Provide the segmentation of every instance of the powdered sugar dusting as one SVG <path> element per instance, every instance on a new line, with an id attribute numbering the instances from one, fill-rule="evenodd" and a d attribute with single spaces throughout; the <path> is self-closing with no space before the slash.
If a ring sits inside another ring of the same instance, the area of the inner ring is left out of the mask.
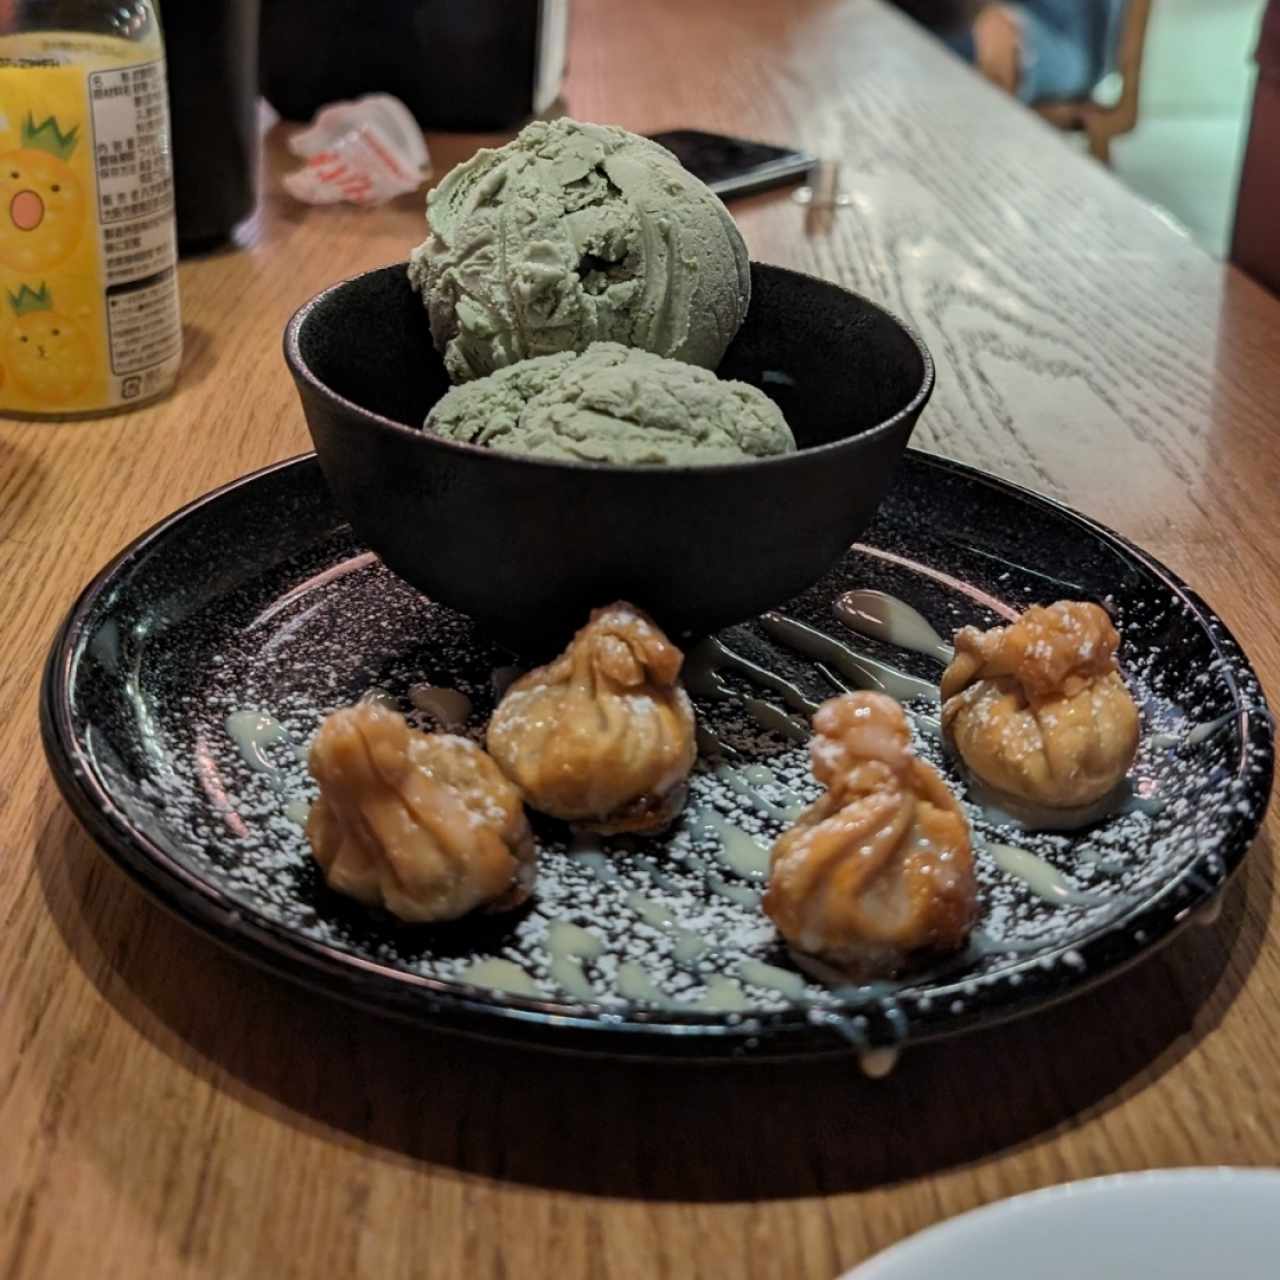
<path id="1" fill-rule="evenodd" d="M 1164 649 L 1162 637 L 1199 635 L 1182 598 L 1152 581 L 1109 602 L 1122 638 L 1121 665 L 1143 713 L 1143 742 L 1132 776 L 1137 804 L 1084 832 L 1026 834 L 1001 823 L 971 799 L 937 735 L 936 702 L 910 702 L 914 749 L 955 785 L 973 826 L 983 916 L 970 950 L 906 981 L 853 989 L 819 981 L 797 966 L 758 907 L 763 878 L 751 849 L 768 849 L 798 808 L 820 794 L 810 772 L 808 743 L 795 737 L 795 706 L 815 705 L 838 691 L 842 674 L 788 643 L 786 626 L 751 624 L 722 633 L 721 643 L 743 660 L 704 676 L 694 691 L 703 748 L 683 818 L 663 837 L 574 840 L 560 825 L 535 819 L 540 865 L 535 898 L 522 914 L 471 920 L 446 929 L 408 928 L 328 892 L 310 855 L 301 823 L 316 791 L 301 757 L 324 715 L 372 691 L 424 731 L 439 728 L 441 707 L 421 690 L 456 692 L 446 710 L 470 708 L 453 730 L 479 741 L 497 697 L 524 664 L 482 639 L 467 619 L 425 600 L 350 543 L 345 531 L 153 636 L 139 649 L 126 724 L 100 718 L 83 729 L 87 753 L 131 823 L 221 891 L 247 916 L 269 920 L 299 937 L 396 970 L 452 983 L 514 988 L 601 1018 L 706 1016 L 750 1021 L 800 1007 L 851 1043 L 907 1038 L 914 1020 L 956 1019 L 1038 983 L 1037 973 L 1087 976 L 1089 943 L 1099 932 L 1124 927 L 1150 902 L 1175 890 L 1203 902 L 1238 858 L 1239 831 L 1260 818 L 1270 752 L 1244 757 L 1243 714 L 1265 715 L 1261 692 L 1231 642 L 1208 624 L 1223 657 L 1187 671 Z M 904 600 L 945 637 L 957 626 L 1005 622 L 985 601 L 1013 603 L 1088 595 L 1076 584 L 1004 565 L 999 578 L 967 553 L 933 547 L 918 520 L 883 520 L 872 533 L 885 558 L 852 554 L 827 578 L 781 613 L 847 644 L 852 636 L 832 618 L 831 602 L 849 590 L 881 591 Z M 866 638 L 853 642 L 875 663 L 932 684 L 942 669 L 936 657 Z M 986 846 L 1014 846 L 1053 870 L 1070 891 L 1048 902 Z M 267 726 L 247 753 L 225 726 Z M 949 567 L 946 575 L 913 572 L 911 558 L 931 554 Z M 110 617 L 100 628 L 128 651 L 131 631 Z M 1150 924 L 1130 927 L 1134 948 L 1148 945 Z M 740 856 L 726 857 L 726 832 L 741 833 Z M 865 1026 L 849 1010 L 875 1006 L 876 1016 Z M 983 587 L 966 590 L 965 572 Z"/>

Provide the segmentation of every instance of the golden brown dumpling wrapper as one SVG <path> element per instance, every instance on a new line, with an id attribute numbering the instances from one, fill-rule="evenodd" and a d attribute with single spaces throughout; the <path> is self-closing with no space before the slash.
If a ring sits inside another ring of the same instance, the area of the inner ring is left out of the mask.
<path id="1" fill-rule="evenodd" d="M 895 974 L 921 954 L 949 951 L 963 947 L 976 916 L 976 891 L 968 821 L 939 773 L 912 754 L 906 718 L 898 704 L 883 694 L 863 692 L 843 695 L 824 704 L 814 716 L 811 755 L 814 775 L 828 790 L 774 845 L 764 909 L 790 945 L 858 979 Z"/>
<path id="2" fill-rule="evenodd" d="M 668 825 L 684 805 L 687 778 L 696 758 L 695 723 L 693 708 L 678 679 L 684 657 L 649 617 L 624 601 L 596 610 L 559 658 L 513 682 L 491 719 L 487 740 L 489 752 L 521 790 L 530 807 L 589 830 L 606 833 L 656 831 Z"/>
<path id="3" fill-rule="evenodd" d="M 409 923 L 453 920 L 479 908 L 494 911 L 516 907 L 530 895 L 535 873 L 535 846 L 519 794 L 484 750 L 466 738 L 443 734 L 425 734 L 411 729 L 399 713 L 374 704 L 359 704 L 328 716 L 310 749 L 309 768 L 322 790 L 306 822 L 308 839 L 330 887 L 364 903 L 381 906 Z"/>
<path id="4" fill-rule="evenodd" d="M 1141 717 L 1118 670 L 1115 656 L 1120 639 L 1106 612 L 1096 604 L 1064 601 L 1045 607 L 1033 606 L 1011 625 L 985 631 L 965 627 L 955 635 L 956 655 L 942 677 L 943 727 L 973 776 L 1015 800 L 1050 809 L 1071 809 L 1091 805 L 1115 789 L 1132 764 L 1138 744 Z"/>

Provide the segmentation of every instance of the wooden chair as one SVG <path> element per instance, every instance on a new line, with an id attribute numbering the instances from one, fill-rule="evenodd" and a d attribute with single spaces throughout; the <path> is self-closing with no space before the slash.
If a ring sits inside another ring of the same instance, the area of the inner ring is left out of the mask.
<path id="1" fill-rule="evenodd" d="M 1110 164 L 1110 146 L 1112 138 L 1133 130 L 1137 119 L 1142 59 L 1152 0 L 1128 0 L 1122 21 L 1116 56 L 1116 70 L 1122 81 L 1121 91 L 1114 103 L 1099 102 L 1093 97 L 1074 100 L 1035 103 L 1035 111 L 1061 130 L 1086 132 L 1091 154 L 1104 164 Z"/>

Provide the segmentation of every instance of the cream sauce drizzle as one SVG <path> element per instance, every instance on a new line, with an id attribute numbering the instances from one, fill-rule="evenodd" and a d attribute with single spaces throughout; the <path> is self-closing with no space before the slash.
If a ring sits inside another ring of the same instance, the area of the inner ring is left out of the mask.
<path id="1" fill-rule="evenodd" d="M 771 851 L 712 809 L 704 809 L 692 816 L 688 827 L 693 834 L 712 833 L 719 837 L 717 852 L 721 861 L 734 872 L 746 878 L 757 878 L 768 874 Z"/>
<path id="2" fill-rule="evenodd" d="M 692 694 L 721 701 L 734 699 L 735 695 L 722 678 L 721 671 L 729 671 L 742 676 L 753 683 L 781 696 L 789 707 L 811 716 L 819 704 L 807 696 L 798 686 L 731 649 L 713 636 L 698 643 L 687 657 L 683 669 L 685 685 Z"/>
<path id="3" fill-rule="evenodd" d="M 749 959 L 741 962 L 736 970 L 738 977 L 749 985 L 775 991 L 794 999 L 798 999 L 804 996 L 806 984 L 802 974 L 757 960 Z"/>
<path id="4" fill-rule="evenodd" d="M 797 716 L 786 712 L 773 704 L 761 699 L 749 698 L 745 702 L 748 711 L 759 726 L 799 742 L 806 742 L 810 736 L 809 726 Z"/>
<path id="5" fill-rule="evenodd" d="M 1150 744 L 1157 749 L 1166 749 L 1184 746 L 1191 747 L 1197 746 L 1213 737 L 1238 716 L 1238 712 L 1232 711 L 1210 721 L 1196 724 L 1184 733 L 1159 733 L 1151 735 Z"/>
<path id="6" fill-rule="evenodd" d="M 809 729 L 805 720 L 768 701 L 753 697 L 740 697 L 724 680 L 721 671 L 731 671 L 766 689 L 781 694 L 787 705 L 808 715 L 817 709 L 817 704 L 792 683 L 730 649 L 717 639 L 712 637 L 701 642 L 687 655 L 683 670 L 684 684 L 691 694 L 715 701 L 737 701 L 743 703 L 751 716 L 761 727 L 802 742 L 808 739 Z M 712 756 L 723 753 L 724 744 L 713 739 Z"/>
<path id="7" fill-rule="evenodd" d="M 969 951 L 976 956 L 1028 953 L 1042 950 L 1046 944 L 1044 940 L 1030 939 L 1005 939 L 997 938 L 979 929 L 971 933 L 969 943 Z"/>
<path id="8" fill-rule="evenodd" d="M 837 980 L 833 985 L 833 995 L 846 1002 L 864 1002 L 870 1000 L 884 1001 L 896 996 L 906 984 L 906 980 L 896 981 L 888 979 L 875 980 L 861 983 L 850 983 L 844 975 L 837 974 Z M 811 970 L 816 976 L 818 970 Z"/>
<path id="9" fill-rule="evenodd" d="M 617 879 L 618 873 L 611 858 L 606 854 L 597 835 L 585 832 L 576 832 L 572 835 L 567 852 L 572 859 L 587 870 L 598 880 L 607 882 Z"/>
<path id="10" fill-rule="evenodd" d="M 659 888 L 669 892 L 679 892 L 679 887 L 652 859 L 645 857 L 636 857 L 636 865 L 646 872 Z"/>
<path id="11" fill-rule="evenodd" d="M 684 667 L 684 683 L 692 695 L 718 701 L 742 701 L 752 718 L 763 728 L 803 742 L 811 736 L 806 720 L 820 705 L 797 685 L 732 649 L 714 637 L 701 642 L 688 654 Z M 844 643 L 808 625 L 776 613 L 765 614 L 760 622 L 774 640 L 808 657 L 830 664 L 856 688 L 881 690 L 904 704 L 918 698 L 938 702 L 938 691 L 931 682 L 914 677 L 896 667 L 856 652 Z M 765 699 L 750 697 L 740 698 L 724 679 L 723 672 L 735 673 L 762 689 L 781 697 L 789 711 Z M 907 613 L 915 617 L 919 625 L 907 635 L 917 635 L 922 625 L 935 637 L 934 656 L 939 656 L 941 641 L 920 615 L 902 602 L 896 602 L 905 613 L 893 623 L 900 628 Z M 700 750 L 713 757 L 723 754 L 724 745 L 705 733 L 700 739 Z M 931 718 L 925 730 L 937 732 L 937 725 Z"/>
<path id="12" fill-rule="evenodd" d="M 616 987 L 620 995 L 631 1001 L 647 1003 L 666 1010 L 679 1010 L 685 1007 L 681 1002 L 668 995 L 656 986 L 646 971 L 638 963 L 626 961 L 619 965 L 617 974 Z"/>
<path id="13" fill-rule="evenodd" d="M 681 927 L 673 930 L 674 940 L 673 957 L 677 963 L 683 967 L 695 967 L 697 962 L 709 949 L 706 939 L 690 930 Z"/>
<path id="14" fill-rule="evenodd" d="M 714 976 L 707 979 L 705 993 L 690 1004 L 693 1009 L 706 1012 L 735 1012 L 748 1011 L 754 1007 L 739 983 L 731 978 L 723 976 Z"/>
<path id="15" fill-rule="evenodd" d="M 1005 844 L 990 843 L 985 846 L 985 851 L 1002 871 L 1023 881 L 1041 899 L 1057 905 L 1095 905 L 1106 900 L 1100 896 L 1079 890 L 1061 871 L 1029 851 Z"/>
<path id="16" fill-rule="evenodd" d="M 949 663 L 954 656 L 954 648 L 946 643 L 924 616 L 901 599 L 877 590 L 849 591 L 837 598 L 833 605 L 833 611 L 837 619 L 851 631 Z"/>
<path id="17" fill-rule="evenodd" d="M 913 726 L 923 734 L 936 739 L 942 738 L 942 730 L 940 717 L 908 708 L 904 708 Z"/>
<path id="18" fill-rule="evenodd" d="M 713 976 L 707 979 L 705 993 L 692 1001 L 681 1000 L 669 995 L 656 986 L 645 970 L 638 964 L 628 961 L 619 966 L 616 984 L 618 992 L 627 1000 L 647 1003 L 664 1010 L 678 1012 L 747 1012 L 753 1007 L 740 985 L 732 979 L 724 976 Z"/>
<path id="19" fill-rule="evenodd" d="M 575 855 L 577 861 L 597 879 L 603 882 L 609 882 L 617 879 L 618 873 L 607 854 L 598 850 L 588 850 Z"/>
<path id="20" fill-rule="evenodd" d="M 305 758 L 303 751 L 295 744 L 289 731 L 269 713 L 253 710 L 232 712 L 225 720 L 226 731 L 235 743 L 242 757 L 248 765 L 267 776 L 273 786 L 281 789 L 286 783 L 285 773 L 266 756 L 265 748 L 277 743 L 287 743 L 299 758 Z"/>
<path id="21" fill-rule="evenodd" d="M 858 653 L 842 642 L 808 625 L 775 613 L 766 613 L 761 620 L 763 627 L 774 639 L 809 657 L 828 662 L 857 688 L 881 691 L 903 703 L 919 697 L 936 703 L 939 699 L 939 691 L 933 683 L 910 675 L 895 667 Z"/>
<path id="22" fill-rule="evenodd" d="M 717 876 L 712 875 L 707 878 L 707 886 L 719 896 L 747 908 L 759 907 L 760 895 L 758 891 L 747 886 L 739 884 L 732 884 Z"/>
<path id="23" fill-rule="evenodd" d="M 1234 720 L 1237 716 L 1237 712 L 1230 712 L 1209 722 L 1199 724 L 1190 730 L 1186 736 L 1187 745 L 1195 746 L 1209 739 Z"/>
<path id="24" fill-rule="evenodd" d="M 802 741 L 809 737 L 808 725 L 794 712 L 810 715 L 819 706 L 800 687 L 712 638 L 695 647 L 685 664 L 685 681 L 692 694 L 719 701 L 740 701 L 760 726 Z M 771 638 L 821 663 L 826 662 L 857 687 L 881 690 L 903 703 L 916 699 L 939 700 L 935 685 L 858 652 L 814 627 L 772 612 L 761 620 Z M 954 652 L 921 614 L 901 600 L 877 591 L 854 591 L 841 596 L 832 607 L 839 622 L 852 631 L 947 662 Z M 665 994 L 640 965 L 625 961 L 618 966 L 616 985 L 621 996 L 671 1010 L 747 1011 L 752 1005 L 738 981 L 721 975 L 708 977 L 704 995 L 688 1002 Z M 604 953 L 604 943 L 592 933 L 564 920 L 549 925 L 547 942 L 552 980 L 570 996 L 588 1000 L 598 995 L 584 968 Z M 1108 899 L 1079 889 L 1058 869 L 1025 849 L 989 843 L 985 849 L 1002 871 L 1023 881 L 1039 898 L 1060 905 L 1095 905 Z M 286 728 L 266 712 L 242 711 L 227 717 L 226 728 L 246 762 L 282 787 L 285 775 L 266 755 L 266 748 L 283 741 L 304 757 Z M 721 861 L 739 875 L 754 879 L 768 873 L 769 850 L 713 810 L 691 815 L 691 828 L 717 834 Z M 735 768 L 722 762 L 715 769 L 716 776 L 763 814 L 778 821 L 791 821 L 804 807 L 800 798 L 783 787 L 784 807 L 755 790 L 778 780 L 763 764 Z M 665 905 L 631 892 L 627 903 L 644 921 L 672 935 L 674 959 L 691 968 L 710 949 L 706 938 L 680 924 Z M 510 961 L 494 958 L 474 962 L 459 973 L 460 980 L 518 995 L 541 996 L 545 992 L 525 970 Z M 450 728 L 464 725 L 472 710 L 471 700 L 460 691 L 423 684 L 409 689 L 409 702 Z M 803 975 L 756 960 L 742 960 L 735 972 L 741 981 L 801 1000 L 806 987 Z M 1059 830 L 1088 824 L 1112 811 L 1158 813 L 1164 805 L 1158 797 L 1137 795 L 1129 785 L 1073 821 L 1054 823 Z M 615 880 L 619 872 L 594 837 L 575 833 L 569 853 L 601 880 Z M 1180 733 L 1153 734 L 1150 741 L 1155 748 L 1194 747 L 1213 737 L 1237 716 L 1233 712 Z M 976 929 L 969 945 L 977 955 L 1038 951 L 1043 944 L 1036 940 L 996 939 Z M 875 1079 L 888 1074 L 899 1059 L 896 1048 L 866 1049 L 859 1055 L 863 1070 Z M 709 876 L 710 891 L 746 907 L 759 906 L 758 890 Z M 724 680 L 721 671 L 732 672 L 781 698 L 792 712 L 760 698 L 739 696 Z M 698 725 L 700 752 L 717 760 L 739 753 Z M 489 677 L 498 699 L 521 673 L 517 667 L 498 667 Z M 984 804 L 989 820 L 1027 827 L 1029 823 L 992 803 Z M 387 690 L 373 686 L 359 700 L 396 709 L 397 701 Z M 297 798 L 284 804 L 284 815 L 303 826 L 310 806 Z M 920 713 L 926 730 L 938 731 L 937 718 Z M 653 863 L 641 860 L 661 885 L 665 879 Z M 1220 908 L 1220 899 L 1203 912 L 1206 920 Z M 1050 824 L 1064 814 L 1047 809 Z"/>
<path id="25" fill-rule="evenodd" d="M 715 770 L 715 775 L 762 813 L 780 822 L 791 822 L 803 811 L 804 805 L 800 798 L 785 788 L 779 786 L 773 773 L 762 765 L 753 765 L 741 770 L 722 763 Z M 785 805 L 776 804 L 760 793 L 756 788 L 761 785 L 772 785 L 783 794 L 787 801 Z"/>
<path id="26" fill-rule="evenodd" d="M 665 930 L 675 928 L 678 922 L 665 904 L 657 902 L 636 891 L 631 891 L 627 897 L 627 905 L 646 923 L 656 928 Z"/>
<path id="27" fill-rule="evenodd" d="M 1143 813 L 1153 816 L 1163 811 L 1164 803 L 1158 796 L 1138 796 L 1127 778 L 1110 793 L 1092 804 L 1073 808 L 1053 808 L 1027 803 L 993 790 L 971 774 L 967 774 L 968 799 L 980 808 L 982 819 L 994 826 L 1011 826 L 1017 829 L 1032 831 L 1071 831 L 1090 826 L 1113 814 Z"/>
<path id="28" fill-rule="evenodd" d="M 657 987 L 642 967 L 633 962 L 625 962 L 619 966 L 616 986 L 620 994 L 629 1000 L 647 1003 L 668 1011 L 701 1012 L 748 1012 L 753 1006 L 740 985 L 730 977 L 718 976 L 708 977 L 705 994 L 691 1001 L 680 1000 L 670 996 Z"/>
<path id="29" fill-rule="evenodd" d="M 468 696 L 455 689 L 424 684 L 411 686 L 408 692 L 409 701 L 417 709 L 430 715 L 444 727 L 450 729 L 463 727 L 471 713 L 472 703 Z"/>
<path id="30" fill-rule="evenodd" d="M 550 973 L 554 982 L 569 995 L 586 1000 L 592 999 L 598 994 L 584 971 L 586 962 L 598 959 L 604 952 L 604 943 L 595 935 L 569 921 L 554 921 L 549 926 L 547 944 L 550 960 Z"/>
<path id="31" fill-rule="evenodd" d="M 893 1028 L 896 1035 L 901 1039 L 905 1039 L 909 1029 L 909 1022 L 906 1014 L 900 1006 L 893 999 L 885 1001 L 883 1008 L 886 1019 Z"/>
<path id="32" fill-rule="evenodd" d="M 900 1058 L 900 1050 L 895 1047 L 868 1048 L 865 1031 L 866 1019 L 860 1016 L 856 1019 L 847 1018 L 835 1013 L 820 1015 L 821 1023 L 831 1028 L 859 1050 L 858 1057 L 859 1064 L 864 1074 L 873 1079 L 882 1079 L 891 1073 Z"/>
<path id="33" fill-rule="evenodd" d="M 1096 867 L 1102 874 L 1113 876 L 1122 874 L 1126 868 L 1126 864 L 1103 851 L 1089 848 L 1082 848 L 1074 851 L 1073 856 Z"/>
<path id="34" fill-rule="evenodd" d="M 882 1079 L 892 1072 L 900 1057 L 900 1051 L 894 1047 L 868 1048 L 866 1041 L 864 1018 L 850 1019 L 835 1013 L 829 1013 L 821 1018 L 822 1024 L 828 1026 L 860 1051 L 858 1055 L 859 1064 L 864 1074 L 873 1079 Z"/>
<path id="35" fill-rule="evenodd" d="M 673 955 L 677 962 L 685 966 L 692 966 L 708 949 L 709 944 L 703 936 L 681 925 L 666 905 L 652 900 L 633 890 L 627 897 L 627 905 L 646 923 L 671 935 L 673 942 Z"/>
<path id="36" fill-rule="evenodd" d="M 1151 817 L 1157 816 L 1165 810 L 1165 801 L 1157 795 L 1145 795 L 1131 789 L 1120 805 L 1118 811 L 1123 814 L 1141 813 Z"/>
<path id="37" fill-rule="evenodd" d="M 523 968 L 506 959 L 490 958 L 473 962 L 458 973 L 458 980 L 477 986 L 521 996 L 540 997 L 545 993 Z"/>
<path id="38" fill-rule="evenodd" d="M 292 821 L 303 827 L 307 826 L 310 810 L 310 805 L 307 801 L 300 799 L 291 799 L 283 807 L 284 815 Z"/>

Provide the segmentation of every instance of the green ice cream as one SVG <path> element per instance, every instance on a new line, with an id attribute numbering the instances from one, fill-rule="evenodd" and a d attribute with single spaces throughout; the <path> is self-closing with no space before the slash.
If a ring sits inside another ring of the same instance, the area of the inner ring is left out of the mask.
<path id="1" fill-rule="evenodd" d="M 428 414 L 425 429 L 447 439 L 548 459 L 630 465 L 694 465 L 730 462 L 794 452 L 795 441 L 777 405 L 759 390 L 745 383 L 720 379 L 705 369 L 614 343 L 594 343 L 582 355 L 566 352 L 530 359 L 449 390 Z"/>
<path id="2" fill-rule="evenodd" d="M 743 240 L 722 202 L 660 145 L 621 129 L 563 119 L 531 124 L 500 150 L 485 149 L 451 171 L 427 197 L 428 239 L 412 253 L 409 276 L 427 306 L 434 341 L 455 383 L 477 378 L 527 358 L 563 351 L 581 351 L 594 341 L 614 341 L 708 368 L 716 367 L 744 318 L 750 298 L 749 264 Z"/>

